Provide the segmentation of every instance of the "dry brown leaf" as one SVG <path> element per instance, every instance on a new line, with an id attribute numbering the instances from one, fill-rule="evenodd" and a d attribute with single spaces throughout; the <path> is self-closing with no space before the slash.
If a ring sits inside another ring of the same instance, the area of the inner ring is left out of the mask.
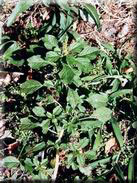
<path id="1" fill-rule="evenodd" d="M 130 73 L 134 71 L 132 67 L 129 68 L 124 72 L 129 73 Z"/>
<path id="2" fill-rule="evenodd" d="M 111 153 L 112 153 L 112 150 L 117 150 L 117 148 L 118 146 L 115 138 L 112 138 L 108 140 L 105 145 L 105 152 L 106 154 Z"/>

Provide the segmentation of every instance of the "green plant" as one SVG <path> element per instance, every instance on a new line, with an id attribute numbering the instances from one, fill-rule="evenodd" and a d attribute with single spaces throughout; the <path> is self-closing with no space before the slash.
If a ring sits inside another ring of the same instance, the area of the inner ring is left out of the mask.
<path id="1" fill-rule="evenodd" d="M 10 69 L 16 69 L 25 75 L 16 82 L 12 82 L 6 87 L 5 98 L 6 103 L 5 108 L 9 124 L 14 127 L 12 131 L 15 137 L 20 143 L 16 158 L 12 156 L 5 157 L 5 166 L 11 168 L 15 168 L 12 177 L 20 169 L 33 179 L 55 179 L 62 180 L 73 182 L 76 176 L 83 181 L 96 179 L 103 182 L 107 181 L 107 177 L 115 166 L 115 173 L 119 171 L 117 165 L 119 163 L 120 175 L 118 175 L 120 180 L 124 179 L 121 172 L 123 167 L 127 165 L 129 160 L 132 156 L 134 148 L 130 143 L 128 137 L 128 131 L 125 130 L 126 123 L 131 126 L 136 120 L 136 105 L 132 94 L 133 82 L 135 76 L 133 72 L 127 72 L 127 69 L 134 67 L 133 58 L 128 56 L 123 58 L 111 44 L 102 44 L 97 47 L 90 45 L 79 36 L 71 26 L 75 20 L 72 16 L 74 12 L 77 14 L 78 8 L 66 6 L 63 3 L 58 6 L 52 6 L 57 9 L 61 16 L 58 18 L 56 12 L 51 10 L 51 14 L 48 20 L 38 29 L 33 32 L 36 40 L 25 40 L 29 41 L 29 45 L 22 46 L 21 39 L 17 40 L 11 40 L 3 35 L 3 48 L 6 44 L 8 48 L 4 50 L 3 59 L 10 67 Z M 85 10 L 92 15 L 99 27 L 98 17 L 92 6 L 85 5 Z M 106 142 L 114 136 L 116 140 L 114 147 L 110 147 L 108 154 L 105 151 Z M 12 14 L 7 25 L 11 25 L 16 16 Z M 65 175 L 68 170 L 70 177 L 69 181 Z M 133 158 L 129 163 L 129 171 L 131 169 Z M 21 6 L 20 3 L 14 10 L 18 15 L 17 8 Z M 22 10 L 19 9 L 21 12 L 28 8 L 28 5 Z M 129 109 L 130 112 L 124 111 L 125 107 Z M 134 175 L 129 174 L 129 181 Z M 27 32 L 24 28 L 22 33 Z M 33 30 L 30 25 L 29 30 Z"/>

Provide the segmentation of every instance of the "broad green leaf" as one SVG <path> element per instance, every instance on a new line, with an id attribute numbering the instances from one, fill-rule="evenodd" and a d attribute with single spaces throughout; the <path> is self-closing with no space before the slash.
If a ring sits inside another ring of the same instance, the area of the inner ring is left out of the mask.
<path id="1" fill-rule="evenodd" d="M 100 130 L 99 130 L 96 136 L 96 137 L 93 147 L 93 151 L 96 151 L 101 147 L 102 137 Z"/>
<path id="2" fill-rule="evenodd" d="M 27 171 L 32 172 L 33 171 L 33 167 L 34 165 L 31 160 L 30 158 L 26 158 L 24 162 L 25 162 L 25 169 L 27 169 Z"/>
<path id="3" fill-rule="evenodd" d="M 57 17 L 55 12 L 53 15 L 52 22 L 51 23 L 52 27 L 56 25 L 57 21 Z"/>
<path id="4" fill-rule="evenodd" d="M 106 47 L 106 50 L 113 52 L 115 52 L 115 50 L 114 46 L 110 43 L 101 43 L 101 44 L 105 49 Z"/>
<path id="5" fill-rule="evenodd" d="M 70 88 L 69 89 L 67 99 L 68 103 L 70 104 L 73 109 L 80 103 L 81 103 L 81 100 L 79 96 L 77 91 Z"/>
<path id="6" fill-rule="evenodd" d="M 21 130 L 30 130 L 39 126 L 37 123 L 34 123 L 27 117 L 23 118 L 21 118 L 20 121 L 21 122 L 20 127 Z"/>
<path id="7" fill-rule="evenodd" d="M 3 55 L 3 59 L 6 60 L 10 59 L 13 53 L 14 52 L 20 49 L 20 46 L 16 43 L 18 42 L 14 42 L 4 53 Z"/>
<path id="8" fill-rule="evenodd" d="M 43 149 L 46 145 L 45 142 L 42 142 L 38 144 L 33 147 L 33 152 L 39 151 Z"/>
<path id="9" fill-rule="evenodd" d="M 80 77 L 81 73 L 81 71 L 76 70 L 76 74 L 73 79 L 73 83 L 78 87 L 82 85 L 83 84 Z"/>
<path id="10" fill-rule="evenodd" d="M 111 119 L 112 112 L 109 108 L 105 107 L 102 107 L 98 108 L 94 111 L 92 116 L 93 116 L 99 120 L 103 122 L 105 122 Z"/>
<path id="11" fill-rule="evenodd" d="M 106 57 L 106 68 L 109 72 L 110 74 L 112 70 L 113 69 L 113 65 L 111 60 L 110 57 Z"/>
<path id="12" fill-rule="evenodd" d="M 86 152 L 85 155 L 87 159 L 91 160 L 95 160 L 97 158 L 97 154 L 96 151 L 92 150 L 90 150 Z"/>
<path id="13" fill-rule="evenodd" d="M 36 156 L 33 158 L 33 162 L 36 167 L 40 165 L 40 162 Z"/>
<path id="14" fill-rule="evenodd" d="M 68 46 L 69 52 L 76 53 L 80 53 L 80 52 L 82 49 L 84 45 L 80 42 L 77 41 L 73 43 Z"/>
<path id="15" fill-rule="evenodd" d="M 117 121 L 115 121 L 117 120 L 113 118 L 112 117 L 111 122 L 115 136 L 116 136 L 117 140 L 118 141 L 121 148 L 123 147 L 124 143 L 123 139 L 120 128 Z"/>
<path id="16" fill-rule="evenodd" d="M 124 58 L 121 63 L 120 66 L 120 72 L 122 72 L 122 68 L 123 69 L 127 67 L 129 67 L 129 63 L 128 59 Z"/>
<path id="17" fill-rule="evenodd" d="M 90 176 L 91 174 L 92 168 L 89 166 L 84 167 L 86 166 L 82 167 L 81 165 L 79 168 L 80 172 L 87 176 Z"/>
<path id="18" fill-rule="evenodd" d="M 67 32 L 67 30 L 70 26 L 71 25 L 72 25 L 74 18 L 75 17 L 72 18 L 71 14 L 70 16 L 71 12 L 69 10 L 66 21 L 66 25 L 65 29 Z"/>
<path id="19" fill-rule="evenodd" d="M 113 83 L 112 84 L 113 86 L 111 91 L 114 92 L 116 92 L 118 89 L 121 83 L 119 79 L 114 79 Z"/>
<path id="20" fill-rule="evenodd" d="M 70 9 L 70 5 L 69 7 L 67 0 L 56 0 L 56 3 L 63 9 L 67 11 L 71 10 Z"/>
<path id="21" fill-rule="evenodd" d="M 67 159 L 68 165 L 71 165 L 74 159 L 74 157 L 72 153 L 71 153 L 67 155 Z"/>
<path id="22" fill-rule="evenodd" d="M 5 36 L 4 36 L 1 38 L 0 50 L 2 50 L 3 49 L 4 53 L 6 50 L 5 50 L 5 47 L 8 44 L 12 43 L 12 44 L 16 42 L 12 40 L 9 40 L 9 38 L 5 38 Z M 4 37 L 4 38 L 3 37 Z M 5 39 L 4 38 L 5 38 Z"/>
<path id="23" fill-rule="evenodd" d="M 96 47 L 87 46 L 85 47 L 84 48 L 78 55 L 79 57 L 83 56 L 82 57 L 86 56 L 87 57 L 91 60 L 95 59 L 97 56 L 100 50 Z"/>
<path id="24" fill-rule="evenodd" d="M 47 7 L 51 4 L 51 0 L 42 0 L 43 4 Z"/>
<path id="25" fill-rule="evenodd" d="M 79 165 L 80 166 L 84 166 L 85 162 L 85 159 L 83 154 L 78 154 L 77 157 L 77 162 Z"/>
<path id="26" fill-rule="evenodd" d="M 20 87 L 21 87 L 21 92 L 26 94 L 26 95 L 34 93 L 36 91 L 42 87 L 42 84 L 39 82 L 35 80 L 29 80 L 25 81 L 24 83 L 22 83 Z"/>
<path id="27" fill-rule="evenodd" d="M 84 4 L 84 7 L 89 14 L 93 19 L 95 22 L 97 26 L 97 28 L 100 28 L 100 23 L 99 16 L 96 9 L 93 5 L 89 4 Z"/>
<path id="28" fill-rule="evenodd" d="M 89 139 L 87 139 L 86 137 L 82 139 L 80 139 L 79 144 L 79 148 L 85 148 L 89 143 Z"/>
<path id="29" fill-rule="evenodd" d="M 39 106 L 35 106 L 32 110 L 36 116 L 40 117 L 44 117 L 45 115 L 45 109 L 43 107 Z"/>
<path id="30" fill-rule="evenodd" d="M 52 22 L 51 23 L 52 27 L 56 25 L 57 21 L 57 17 L 55 13 L 54 13 L 52 18 Z M 49 30 L 49 32 L 50 32 L 50 31 Z"/>
<path id="31" fill-rule="evenodd" d="M 87 100 L 94 108 L 105 107 L 107 105 L 108 99 L 107 95 L 99 94 L 94 94 L 90 96 L 89 97 Z"/>
<path id="32" fill-rule="evenodd" d="M 76 65 L 77 64 L 77 60 L 74 56 L 70 55 L 67 55 L 66 58 L 67 63 L 70 65 Z"/>
<path id="33" fill-rule="evenodd" d="M 12 24 L 15 20 L 18 15 L 19 17 L 19 14 L 25 11 L 31 6 L 33 5 L 33 0 L 20 0 L 15 7 L 12 12 L 8 19 L 7 24 L 8 27 L 12 25 Z"/>
<path id="34" fill-rule="evenodd" d="M 52 81 L 51 80 L 48 80 L 44 81 L 43 87 L 44 86 L 46 86 L 48 88 L 54 88 L 54 85 Z"/>
<path id="35" fill-rule="evenodd" d="M 16 157 L 10 156 L 8 156 L 3 159 L 4 165 L 4 167 L 11 168 L 17 168 L 20 163 L 20 162 Z"/>
<path id="36" fill-rule="evenodd" d="M 72 81 L 74 77 L 75 74 L 71 67 L 65 64 L 64 63 L 63 68 L 59 74 L 60 78 L 62 79 L 65 84 L 69 84 L 73 82 Z"/>
<path id="37" fill-rule="evenodd" d="M 80 121 L 79 125 L 81 126 L 81 130 L 86 130 L 87 131 L 91 129 L 97 128 L 102 126 L 102 121 L 96 120 L 87 120 L 83 121 Z"/>
<path id="38" fill-rule="evenodd" d="M 60 57 L 60 55 L 56 52 L 52 51 L 48 51 L 50 52 L 47 52 L 45 60 L 47 60 L 45 61 L 53 65 L 53 66 L 56 64 L 54 64 Z"/>
<path id="39" fill-rule="evenodd" d="M 134 165 L 135 167 L 135 160 L 134 156 L 129 160 L 128 169 L 128 183 L 134 183 L 135 179 L 135 170 Z"/>
<path id="40" fill-rule="evenodd" d="M 120 90 L 115 92 L 110 95 L 111 100 L 112 99 L 118 97 L 122 97 L 123 95 L 132 94 L 133 90 L 131 89 L 122 89 Z"/>
<path id="41" fill-rule="evenodd" d="M 24 60 L 23 59 L 21 60 L 17 60 L 10 58 L 7 62 L 10 64 L 14 65 L 18 67 L 22 66 L 24 64 Z"/>
<path id="42" fill-rule="evenodd" d="M 54 108 L 53 111 L 53 115 L 57 116 L 61 114 L 62 110 L 61 106 L 58 106 Z"/>
<path id="43" fill-rule="evenodd" d="M 71 106 L 74 110 L 75 109 L 77 105 L 81 103 L 82 102 L 79 96 L 77 91 L 70 88 L 69 88 L 68 92 L 67 101 Z"/>
<path id="44" fill-rule="evenodd" d="M 45 134 L 49 131 L 48 130 L 50 124 L 50 120 L 48 118 L 47 120 L 43 120 L 41 125 L 39 125 L 43 128 L 42 129 L 43 134 Z"/>
<path id="45" fill-rule="evenodd" d="M 71 165 L 72 169 L 73 171 L 74 169 L 74 171 L 78 169 L 79 166 L 73 161 Z"/>
<path id="46" fill-rule="evenodd" d="M 111 162 L 112 160 L 116 160 L 117 156 L 118 155 L 114 155 L 112 158 L 112 156 L 104 159 L 98 160 L 90 164 L 90 165 L 92 169 L 92 170 L 98 167 L 98 166 L 102 166 L 100 165 L 105 164 Z"/>
<path id="47" fill-rule="evenodd" d="M 79 63 L 83 65 L 89 63 L 90 63 L 90 59 L 89 59 L 85 57 L 78 57 L 76 58 L 77 62 L 78 63 Z"/>
<path id="48" fill-rule="evenodd" d="M 77 64 L 76 64 L 80 71 L 86 73 L 90 72 L 92 68 L 92 64 L 91 66 L 90 61 L 88 58 L 82 57 L 77 57 L 76 60 L 77 60 Z"/>
<path id="49" fill-rule="evenodd" d="M 55 36 L 46 34 L 44 38 L 42 40 L 44 41 L 44 45 L 46 48 L 50 50 L 53 49 L 53 48 L 58 46 L 58 44 L 57 40 Z"/>
<path id="50" fill-rule="evenodd" d="M 68 28 L 72 25 L 73 19 L 71 15 L 71 14 L 70 10 L 67 14 L 67 15 L 66 17 L 66 14 L 65 14 L 61 12 L 60 15 L 60 25 L 63 30 L 62 33 L 59 34 L 62 36 L 66 33 L 64 32 L 67 32 Z"/>
<path id="51" fill-rule="evenodd" d="M 25 50 L 29 53 L 33 53 L 34 54 L 35 53 L 35 49 L 42 47 L 41 48 L 43 47 L 41 46 L 40 46 L 37 44 L 31 44 L 33 45 L 30 44 L 28 49 Z"/>
<path id="52" fill-rule="evenodd" d="M 81 78 L 82 81 L 91 81 L 95 79 L 96 77 L 97 79 L 97 75 L 92 75 L 94 76 L 86 76 Z"/>
<path id="53" fill-rule="evenodd" d="M 79 112 L 84 113 L 86 112 L 86 108 L 80 104 L 78 104 L 78 106 Z"/>
<path id="54" fill-rule="evenodd" d="M 61 29 L 65 29 L 66 27 L 66 17 L 64 13 L 60 12 L 60 27 Z"/>
<path id="55" fill-rule="evenodd" d="M 132 123 L 132 127 L 137 130 L 137 121 L 135 121 Z"/>
<path id="56" fill-rule="evenodd" d="M 48 112 L 46 114 L 49 119 L 52 119 L 53 116 L 52 113 Z"/>
<path id="57" fill-rule="evenodd" d="M 40 68 L 45 66 L 50 63 L 45 62 L 47 61 L 43 59 L 42 59 L 40 55 L 35 55 L 27 59 L 28 63 L 29 66 L 33 69 L 40 69 Z"/>

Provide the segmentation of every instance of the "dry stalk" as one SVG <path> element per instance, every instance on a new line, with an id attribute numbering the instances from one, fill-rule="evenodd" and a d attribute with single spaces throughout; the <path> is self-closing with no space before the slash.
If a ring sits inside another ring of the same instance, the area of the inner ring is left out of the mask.
<path id="1" fill-rule="evenodd" d="M 52 177 L 52 183 L 54 183 L 56 180 L 58 172 L 60 162 L 59 161 L 59 153 L 57 152 L 56 156 L 56 160 L 55 167 Z"/>

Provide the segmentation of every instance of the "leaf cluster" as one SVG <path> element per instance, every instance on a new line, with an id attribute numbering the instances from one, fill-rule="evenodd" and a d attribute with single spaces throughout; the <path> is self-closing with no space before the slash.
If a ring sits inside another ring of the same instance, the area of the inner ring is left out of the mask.
<path id="1" fill-rule="evenodd" d="M 12 176 L 18 178 L 16 173 L 18 168 L 34 179 L 47 179 L 52 178 L 57 163 L 56 156 L 59 155 L 59 161 L 58 180 L 62 179 L 67 180 L 68 174 L 70 175 L 69 181 L 75 181 L 75 177 L 82 180 L 92 180 L 95 178 L 104 182 L 114 166 L 115 171 L 120 174 L 118 178 L 120 182 L 125 180 L 122 171 L 124 166 L 127 165 L 130 158 L 129 167 L 129 180 L 133 180 L 133 175 L 130 173 L 133 163 L 132 155 L 133 147 L 127 148 L 129 142 L 125 132 L 122 130 L 121 123 L 128 120 L 128 125 L 132 125 L 136 120 L 136 105 L 133 96 L 133 81 L 135 77 L 134 72 L 128 72 L 128 68 L 135 68 L 132 56 L 123 57 L 114 46 L 108 43 L 101 43 L 101 46 L 90 45 L 79 36 L 74 29 L 74 23 L 75 21 L 74 14 L 78 15 L 78 8 L 70 6 L 59 0 L 57 8 L 60 15 L 59 18 L 55 11 L 51 11 L 50 19 L 37 31 L 38 39 L 35 43 L 31 42 L 27 47 L 23 48 L 21 44 L 7 36 L 3 36 L 3 43 L 1 47 L 4 47 L 3 60 L 7 63 L 10 70 L 15 69 L 24 74 L 17 82 L 11 82 L 6 88 L 5 95 L 8 99 L 5 96 L 5 111 L 9 120 L 9 124 L 14 127 L 12 132 L 16 134 L 14 136 L 20 143 L 16 157 L 8 156 L 4 159 L 6 167 L 15 169 Z M 32 3 L 26 4 L 26 1 L 20 1 L 9 18 L 7 23 L 8 27 L 12 24 L 18 14 L 29 8 Z M 105 141 L 114 135 L 119 148 L 108 154 L 105 153 Z M 92 5 L 86 4 L 82 9 L 93 18 L 99 28 L 99 17 L 95 9 Z M 43 1 L 43 3 L 48 3 L 48 1 Z M 125 111 L 123 108 L 129 108 Z M 119 162 L 119 167 L 116 166 Z"/>

